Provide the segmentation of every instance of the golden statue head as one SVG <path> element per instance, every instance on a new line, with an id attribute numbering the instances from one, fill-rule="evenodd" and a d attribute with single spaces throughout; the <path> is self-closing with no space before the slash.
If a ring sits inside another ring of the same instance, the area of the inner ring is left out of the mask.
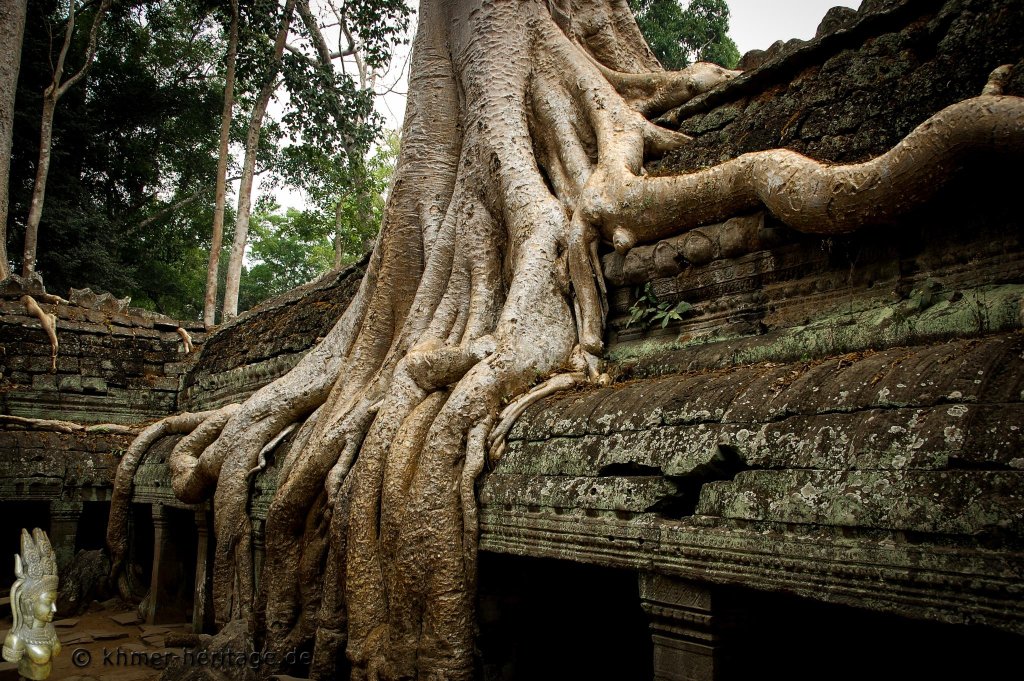
<path id="1" fill-rule="evenodd" d="M 13 626 L 3 644 L 3 659 L 12 662 L 18 662 L 20 674 L 25 678 L 39 680 L 47 678 L 51 670 L 51 658 L 60 652 L 60 645 L 51 622 L 56 611 L 58 580 L 55 553 L 46 534 L 38 527 L 30 534 L 23 528 L 21 539 L 21 553 L 15 557 L 15 573 L 17 578 L 11 590 L 11 605 L 13 613 Z"/>

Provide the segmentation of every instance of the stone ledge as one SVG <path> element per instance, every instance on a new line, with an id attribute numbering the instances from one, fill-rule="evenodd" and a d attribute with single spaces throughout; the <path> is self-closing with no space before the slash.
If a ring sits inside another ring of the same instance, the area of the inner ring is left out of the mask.
<path id="1" fill-rule="evenodd" d="M 611 514 L 558 513 L 550 509 L 532 512 L 522 507 L 500 508 L 485 506 L 480 509 L 480 550 L 509 554 L 590 563 L 610 567 L 645 570 L 704 582 L 794 594 L 802 597 L 948 623 L 981 624 L 1024 634 L 1024 552 L 990 549 L 968 544 L 957 546 L 902 541 L 899 535 L 851 537 L 826 530 L 796 534 L 778 526 L 741 527 L 722 520 L 697 518 L 675 521 L 645 515 L 622 519 Z"/>

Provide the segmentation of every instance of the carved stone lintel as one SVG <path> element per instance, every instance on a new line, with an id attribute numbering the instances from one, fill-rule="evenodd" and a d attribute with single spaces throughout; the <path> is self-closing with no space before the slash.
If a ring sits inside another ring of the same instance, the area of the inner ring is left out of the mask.
<path id="1" fill-rule="evenodd" d="M 643 609 L 650 619 L 650 626 L 654 647 L 654 679 L 661 681 L 712 681 L 723 677 L 722 668 L 730 632 L 735 628 L 736 609 L 720 590 L 656 573 L 640 573 L 640 595 Z"/>

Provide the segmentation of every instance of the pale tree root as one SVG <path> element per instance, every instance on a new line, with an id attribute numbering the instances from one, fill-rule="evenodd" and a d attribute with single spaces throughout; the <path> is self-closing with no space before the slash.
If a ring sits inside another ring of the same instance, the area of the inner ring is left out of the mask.
<path id="1" fill-rule="evenodd" d="M 132 594 L 127 580 L 121 578 L 128 545 L 128 521 L 134 477 L 143 456 L 155 442 L 166 435 L 190 433 L 208 419 L 224 411 L 231 411 L 238 406 L 232 405 L 226 408 L 195 413 L 187 412 L 162 419 L 145 428 L 136 438 L 122 457 L 116 470 L 111 499 L 111 506 L 107 529 L 106 542 L 111 561 L 111 578 L 118 580 L 119 589 L 126 600 L 131 600 Z"/>
<path id="2" fill-rule="evenodd" d="M 0 424 L 12 426 L 29 430 L 38 430 L 71 434 L 83 433 L 88 434 L 114 434 L 133 435 L 138 434 L 142 429 L 138 426 L 131 426 L 119 424 L 98 424 L 86 425 L 68 421 L 30 418 L 6 415 L 0 415 Z"/>
<path id="3" fill-rule="evenodd" d="M 56 372 L 56 362 L 58 351 L 58 340 L 56 332 L 56 316 L 44 311 L 33 297 L 29 295 L 23 295 L 21 300 L 29 314 L 36 317 L 39 321 L 49 340 L 51 348 L 51 372 Z"/>
<path id="4" fill-rule="evenodd" d="M 953 104 L 934 115 L 882 156 L 860 164 L 829 166 L 792 151 L 782 150 L 749 153 L 715 167 L 687 175 L 663 177 L 610 177 L 609 191 L 616 198 L 608 207 L 597 207 L 592 217 L 621 254 L 636 244 L 658 240 L 684 229 L 696 227 L 763 206 L 784 224 L 806 233 L 829 235 L 847 233 L 866 226 L 887 223 L 933 197 L 967 161 L 984 154 L 1018 158 L 1024 154 L 1024 98 L 984 95 Z"/>
<path id="5" fill-rule="evenodd" d="M 176 330 L 176 332 L 181 339 L 185 353 L 188 354 L 192 353 L 194 350 L 193 340 L 190 334 L 183 328 L 179 326 Z"/>
<path id="6" fill-rule="evenodd" d="M 581 373 L 562 373 L 554 376 L 512 401 L 499 415 L 497 424 L 491 432 L 487 439 L 487 444 L 489 451 L 488 459 L 491 466 L 496 465 L 504 453 L 506 446 L 506 437 L 517 420 L 529 406 L 544 398 L 556 393 L 570 388 L 586 381 L 586 376 Z"/>

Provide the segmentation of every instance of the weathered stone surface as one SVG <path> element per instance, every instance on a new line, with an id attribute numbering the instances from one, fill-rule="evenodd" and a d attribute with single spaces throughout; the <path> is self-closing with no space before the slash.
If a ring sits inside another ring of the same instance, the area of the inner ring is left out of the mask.
<path id="1" fill-rule="evenodd" d="M 366 259 L 341 271 L 328 273 L 319 279 L 261 304 L 219 328 L 206 344 L 198 363 L 183 379 L 182 408 L 194 410 L 207 409 L 242 400 L 257 389 L 286 372 L 322 337 L 331 329 L 356 291 L 363 275 Z"/>
<path id="2" fill-rule="evenodd" d="M 0 498 L 7 500 L 34 499 L 77 499 L 90 500 L 108 498 L 119 456 L 130 443 L 131 436 L 106 433 L 78 433 L 72 434 L 8 428 L 0 428 Z"/>
<path id="3" fill-rule="evenodd" d="M 694 171 L 750 151 L 786 147 L 824 161 L 855 162 L 883 153 L 929 116 L 945 106 L 980 93 L 992 69 L 1002 64 L 1017 64 L 1024 56 L 1024 47 L 1018 37 L 1024 33 L 1024 19 L 1015 0 L 948 0 L 943 3 L 901 0 L 892 20 L 868 22 L 866 34 L 852 43 L 838 35 L 825 36 L 824 50 L 773 47 L 760 61 L 772 61 L 777 52 L 772 78 L 757 78 L 757 95 L 743 85 L 755 74 L 721 89 L 737 94 L 717 106 L 735 112 L 726 118 L 714 109 L 685 119 L 679 129 L 698 138 L 670 156 L 658 167 L 660 172 Z"/>
<path id="4" fill-rule="evenodd" d="M 742 471 L 733 481 L 708 483 L 702 488 L 697 514 L 736 519 L 914 531 L 925 533 L 972 535 L 1006 533 L 1018 537 L 1024 535 L 1024 472 L 958 471 L 913 472 L 905 471 L 790 471 Z"/>
<path id="5" fill-rule="evenodd" d="M 103 550 L 82 550 L 77 553 L 70 565 L 60 577 L 60 589 L 57 605 L 59 614 L 64 615 L 80 614 L 94 601 L 108 599 L 114 592 L 109 580 L 110 561 Z"/>
<path id="6" fill-rule="evenodd" d="M 516 475 L 512 474 L 490 475 L 481 487 L 479 492 L 481 504 L 515 504 L 525 506 L 542 506 L 548 508 L 574 508 L 636 512 L 646 511 L 666 500 L 676 496 L 678 490 L 671 481 L 658 477 L 630 477 L 584 478 Z"/>
<path id="7" fill-rule="evenodd" d="M 173 331 L 179 324 L 162 316 L 133 309 L 126 314 L 82 307 L 76 304 L 40 302 L 45 310 L 56 315 L 59 346 L 55 370 L 52 366 L 51 348 L 36 319 L 25 316 L 24 306 L 18 300 L 0 299 L 0 413 L 35 418 L 74 420 L 83 423 L 132 423 L 164 416 L 175 411 L 182 364 L 192 360 L 183 353 L 180 337 Z M 204 337 L 202 329 L 189 326 L 195 344 L 201 347 Z M 164 371 L 169 364 L 173 371 Z"/>
<path id="8" fill-rule="evenodd" d="M 652 570 L 698 581 L 793 594 L 813 599 L 952 623 L 967 623 L 998 627 L 1024 634 L 1024 553 L 1003 547 L 993 549 L 969 538 L 942 542 L 910 541 L 901 533 L 851 534 L 847 528 L 739 523 L 722 519 L 699 517 L 664 519 L 648 514 L 624 518 L 568 512 L 557 514 L 523 508 L 505 509 L 486 505 L 481 511 L 481 547 L 484 551 L 589 562 L 622 568 Z"/>

